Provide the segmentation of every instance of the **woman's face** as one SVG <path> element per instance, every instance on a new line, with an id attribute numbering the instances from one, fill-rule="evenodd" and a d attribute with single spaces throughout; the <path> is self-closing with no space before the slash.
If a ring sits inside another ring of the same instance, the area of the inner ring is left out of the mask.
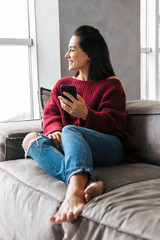
<path id="1" fill-rule="evenodd" d="M 77 36 L 72 36 L 72 38 L 70 40 L 68 48 L 68 52 L 66 53 L 65 58 L 67 58 L 69 62 L 69 69 L 70 71 L 74 70 L 87 71 L 89 70 L 90 62 L 90 60 L 88 56 L 82 49 L 79 44 L 79 37 Z"/>

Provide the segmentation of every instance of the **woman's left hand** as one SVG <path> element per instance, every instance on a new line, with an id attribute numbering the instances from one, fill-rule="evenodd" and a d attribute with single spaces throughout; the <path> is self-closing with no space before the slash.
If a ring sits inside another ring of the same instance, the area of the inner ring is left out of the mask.
<path id="1" fill-rule="evenodd" d="M 58 97 L 60 101 L 61 107 L 67 112 L 75 117 L 80 118 L 84 120 L 86 120 L 88 115 L 88 110 L 85 103 L 84 99 L 79 95 L 77 93 L 77 99 L 76 99 L 70 94 L 66 92 L 63 92 L 64 95 L 69 98 L 72 102 L 71 102 L 65 98 L 61 96 Z"/>

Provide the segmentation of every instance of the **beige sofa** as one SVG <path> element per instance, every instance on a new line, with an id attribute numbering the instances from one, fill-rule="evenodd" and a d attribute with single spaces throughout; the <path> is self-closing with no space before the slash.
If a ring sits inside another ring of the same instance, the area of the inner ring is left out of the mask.
<path id="1" fill-rule="evenodd" d="M 128 131 L 140 147 L 142 151 L 142 158 L 140 163 L 116 166 L 112 167 L 99 167 L 95 169 L 94 176 L 97 176 L 105 182 L 105 190 L 104 194 L 90 201 L 85 207 L 80 217 L 76 220 L 66 223 L 54 225 L 50 224 L 49 219 L 59 208 L 65 196 L 66 186 L 64 183 L 49 176 L 40 168 L 34 160 L 30 159 L 24 159 L 24 154 L 21 145 L 23 139 L 26 134 L 31 131 L 42 131 L 41 124 L 41 120 L 30 121 L 9 123 L 0 124 L 0 227 L 0 240 L 160 240 L 160 135 L 160 102 L 156 101 L 139 101 L 127 101 L 127 108 L 130 115 L 128 126 Z"/>

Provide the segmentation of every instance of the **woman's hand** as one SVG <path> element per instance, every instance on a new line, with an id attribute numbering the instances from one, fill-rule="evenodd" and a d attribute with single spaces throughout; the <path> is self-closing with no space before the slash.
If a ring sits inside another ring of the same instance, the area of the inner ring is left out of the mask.
<path id="1" fill-rule="evenodd" d="M 58 150 L 62 152 L 61 139 L 61 135 L 63 134 L 59 131 L 56 131 L 56 132 L 49 134 L 48 137 L 53 140 L 54 144 L 54 145 Z"/>
<path id="2" fill-rule="evenodd" d="M 58 97 L 60 101 L 61 107 L 67 112 L 75 117 L 79 118 L 83 118 L 81 119 L 86 120 L 88 115 L 88 110 L 85 103 L 84 99 L 79 95 L 77 93 L 77 99 L 76 99 L 70 94 L 66 92 L 63 92 L 63 94 L 69 98 L 72 102 L 71 102 L 65 98 L 64 98 L 61 96 Z"/>

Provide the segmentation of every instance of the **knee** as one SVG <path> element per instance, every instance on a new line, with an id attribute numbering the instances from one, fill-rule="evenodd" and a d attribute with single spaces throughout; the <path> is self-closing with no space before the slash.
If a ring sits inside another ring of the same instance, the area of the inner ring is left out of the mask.
<path id="1" fill-rule="evenodd" d="M 71 125 L 65 125 L 67 126 L 63 127 L 62 132 L 62 134 L 65 134 L 77 131 L 77 126 Z"/>
<path id="2" fill-rule="evenodd" d="M 67 126 L 63 127 L 62 132 L 71 131 L 76 131 L 76 130 L 78 127 L 74 125 L 65 125 Z"/>
<path id="3" fill-rule="evenodd" d="M 34 141 L 38 138 L 40 137 L 38 133 L 33 132 L 28 134 L 27 134 L 24 139 L 23 142 L 23 144 L 22 144 L 25 151 L 27 151 L 33 141 Z"/>

